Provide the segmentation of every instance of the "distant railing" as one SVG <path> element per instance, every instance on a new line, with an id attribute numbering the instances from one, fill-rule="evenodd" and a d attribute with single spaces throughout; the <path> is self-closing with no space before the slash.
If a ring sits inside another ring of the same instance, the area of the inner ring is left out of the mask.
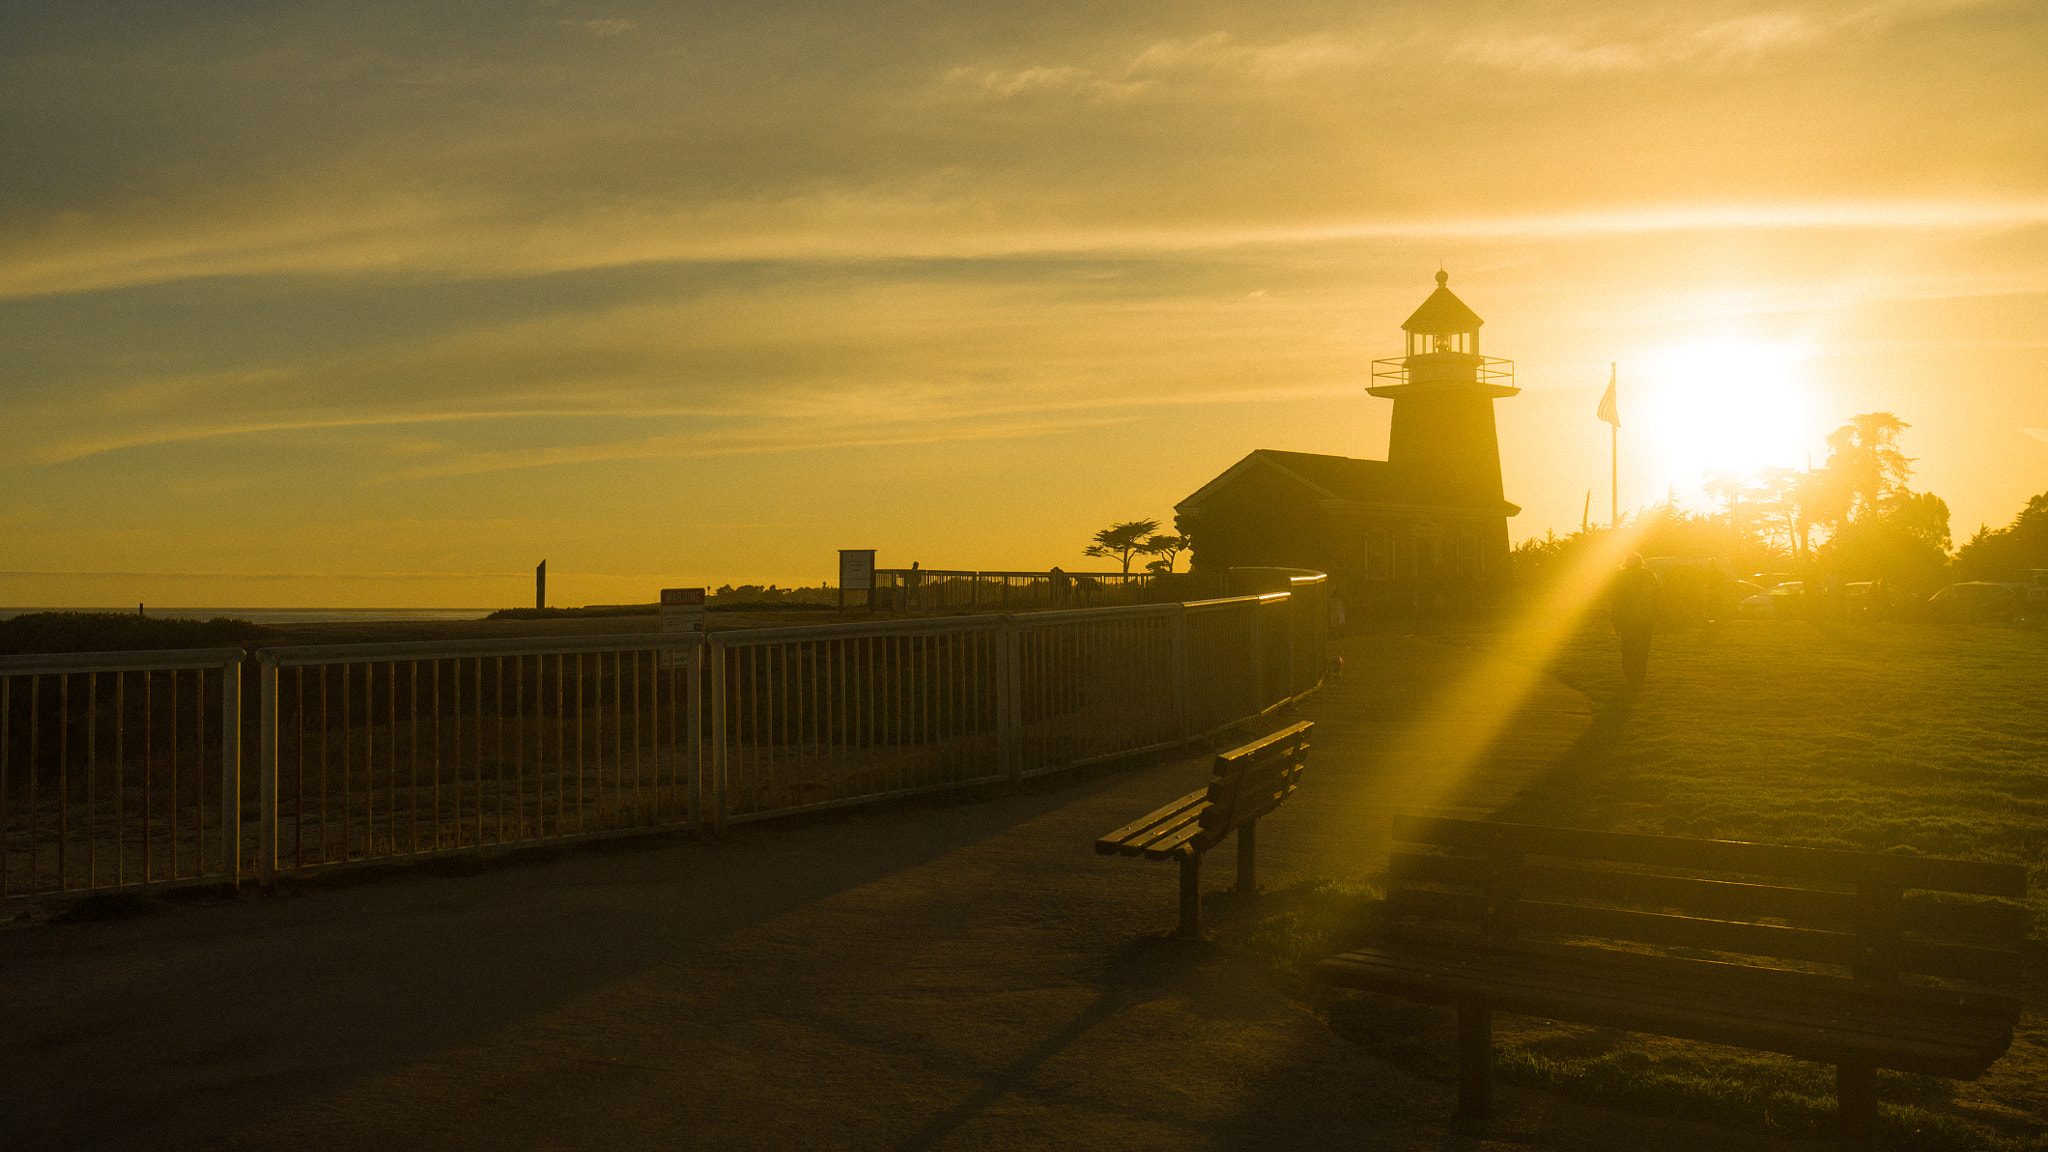
<path id="1" fill-rule="evenodd" d="M 876 569 L 874 606 L 879 611 L 905 614 L 984 611 L 1007 612 L 1084 609 L 1145 603 L 1147 591 L 1158 583 L 1160 574 L 1149 572 L 1083 572 L 975 571 L 928 569 Z"/>
<path id="2" fill-rule="evenodd" d="M 241 709 L 244 656 L 239 649 L 6 658 L 0 661 L 0 898 L 245 880 L 503 846 L 704 827 L 950 788 L 1009 781 L 1186 742 L 1245 721 L 1314 689 L 1321 681 L 1326 630 L 1323 577 L 1280 574 L 1287 591 L 1183 603 L 697 633 L 268 648 L 253 660 L 253 709 Z"/>

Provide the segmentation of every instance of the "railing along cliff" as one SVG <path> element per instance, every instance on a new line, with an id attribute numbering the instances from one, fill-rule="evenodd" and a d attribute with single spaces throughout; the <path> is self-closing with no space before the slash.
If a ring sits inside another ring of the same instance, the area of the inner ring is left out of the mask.
<path id="1" fill-rule="evenodd" d="M 1286 591 L 1196 602 L 718 632 L 267 648 L 248 661 L 239 649 L 0 658 L 0 899 L 258 880 L 375 862 L 669 829 L 704 828 L 903 795 L 1024 778 L 1191 741 L 1311 692 L 1321 681 L 1326 609 L 1321 575 L 1281 575 Z"/>

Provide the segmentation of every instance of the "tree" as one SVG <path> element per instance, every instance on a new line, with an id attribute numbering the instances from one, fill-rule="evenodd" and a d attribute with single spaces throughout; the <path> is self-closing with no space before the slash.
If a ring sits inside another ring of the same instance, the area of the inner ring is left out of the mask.
<path id="1" fill-rule="evenodd" d="M 1957 551 L 1957 565 L 1963 577 L 1970 580 L 2012 580 L 2028 569 L 2048 569 L 2048 492 L 2031 498 L 2012 523 L 1998 530 L 1983 526 Z"/>
<path id="2" fill-rule="evenodd" d="M 1757 498 L 1754 503 L 1766 545 L 1775 550 L 1781 537 L 1785 551 L 1797 562 L 1804 558 L 1806 530 L 1810 522 L 1808 502 L 1813 485 L 1810 474 L 1777 466 L 1763 466 L 1755 473 L 1754 488 Z"/>
<path id="3" fill-rule="evenodd" d="M 1826 438 L 1831 451 L 1826 469 L 1837 478 L 1837 495 L 1848 497 L 1841 510 L 1844 515 L 1861 515 L 1877 511 L 1890 498 L 1905 492 L 1905 482 L 1910 476 L 1912 459 L 1904 456 L 1897 448 L 1898 436 L 1911 426 L 1889 411 L 1857 415 Z"/>
<path id="4" fill-rule="evenodd" d="M 1707 471 L 1700 487 L 1711 498 L 1726 505 L 1729 530 L 1738 534 L 1742 531 L 1739 514 L 1745 496 L 1750 493 L 1750 478 L 1732 470 L 1728 471 Z"/>
<path id="5" fill-rule="evenodd" d="M 1160 525 L 1153 519 L 1114 524 L 1110 527 L 1099 531 L 1093 537 L 1094 543 L 1084 550 L 1084 555 L 1099 558 L 1114 558 L 1121 562 L 1123 573 L 1128 574 L 1133 557 L 1144 552 L 1146 540 Z"/>
<path id="6" fill-rule="evenodd" d="M 1172 574 L 1177 556 L 1190 547 L 1191 542 L 1187 537 L 1179 535 L 1157 534 L 1149 536 L 1138 549 L 1142 554 L 1158 557 L 1145 565 L 1148 571 L 1164 574 Z"/>

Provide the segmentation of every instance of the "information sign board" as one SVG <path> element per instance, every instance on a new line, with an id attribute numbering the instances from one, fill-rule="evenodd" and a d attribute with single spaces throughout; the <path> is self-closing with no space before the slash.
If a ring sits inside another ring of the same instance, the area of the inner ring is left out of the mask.
<path id="1" fill-rule="evenodd" d="M 841 591 L 867 591 L 874 589 L 874 576 L 876 549 L 841 549 L 839 553 L 839 587 Z"/>
<path id="2" fill-rule="evenodd" d="M 660 595 L 660 608 L 663 632 L 700 632 L 704 630 L 706 589 L 699 588 L 662 589 Z"/>

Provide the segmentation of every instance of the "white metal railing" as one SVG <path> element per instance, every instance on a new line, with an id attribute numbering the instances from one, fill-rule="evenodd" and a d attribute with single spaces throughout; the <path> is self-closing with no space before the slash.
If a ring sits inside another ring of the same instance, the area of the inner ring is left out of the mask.
<path id="1" fill-rule="evenodd" d="M 230 880 L 240 855 L 240 669 L 241 648 L 0 657 L 0 897 L 53 893 Z"/>
<path id="2" fill-rule="evenodd" d="M 220 882 L 486 848 L 727 823 L 1031 776 L 1187 742 L 1256 717 L 1320 684 L 1326 631 L 1322 577 L 1273 570 L 1287 591 L 1187 603 L 696 633 L 279 647 L 256 653 L 253 718 L 241 706 L 241 649 L 0 658 L 0 896 L 26 896 L 172 883 Z"/>
<path id="3" fill-rule="evenodd" d="M 669 634 L 286 647 L 261 650 L 258 875 L 266 881 L 278 872 L 546 840 L 571 839 L 688 822 L 698 815 L 701 634 Z"/>

